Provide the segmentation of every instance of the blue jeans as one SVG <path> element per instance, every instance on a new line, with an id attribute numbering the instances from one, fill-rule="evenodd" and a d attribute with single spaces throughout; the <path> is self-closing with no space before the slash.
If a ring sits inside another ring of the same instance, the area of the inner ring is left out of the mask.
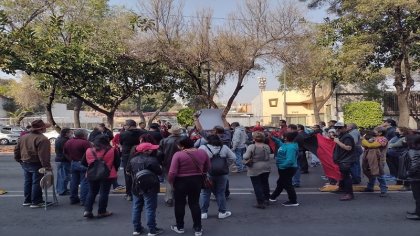
<path id="1" fill-rule="evenodd" d="M 200 208 L 202 213 L 207 213 L 209 208 L 210 196 L 213 191 L 214 196 L 215 195 L 219 210 L 219 212 L 224 213 L 226 212 L 226 197 L 225 195 L 226 187 L 228 179 L 228 175 L 223 175 L 219 176 L 209 176 L 209 180 L 210 178 L 212 180 L 214 185 L 212 189 L 203 189 L 201 190 L 200 199 Z"/>
<path id="2" fill-rule="evenodd" d="M 235 163 L 237 167 L 238 172 L 244 171 L 246 168 L 247 167 L 243 164 L 242 160 L 243 162 L 243 155 L 246 151 L 246 148 L 236 148 L 234 151 L 234 152 L 236 156 L 236 163 Z"/>
<path id="3" fill-rule="evenodd" d="M 68 191 L 68 185 L 70 181 L 70 175 L 71 163 L 69 162 L 57 162 L 57 181 L 56 185 L 57 193 L 59 194 L 63 194 Z"/>
<path id="4" fill-rule="evenodd" d="M 98 214 L 102 214 L 107 212 L 106 211 L 108 203 L 108 199 L 111 186 L 113 179 L 105 179 L 107 180 L 95 181 L 89 181 L 89 192 L 86 199 L 84 206 L 85 206 L 85 211 L 90 212 L 92 212 L 95 199 L 98 193 L 100 194 L 100 195 L 98 203 Z"/>
<path id="5" fill-rule="evenodd" d="M 369 178 L 369 181 L 367 185 L 367 189 L 372 190 L 374 189 L 374 186 L 375 184 L 377 178 L 378 180 L 381 193 L 386 193 L 388 189 L 384 176 L 379 176 L 377 177 L 373 177 Z"/>
<path id="6" fill-rule="evenodd" d="M 89 187 L 88 182 L 85 175 L 86 175 L 87 167 L 81 165 L 80 161 L 72 161 L 71 166 L 71 173 L 70 194 L 70 199 L 71 203 L 76 203 L 80 201 L 83 203 L 85 203 L 89 191 Z M 79 185 L 80 183 L 80 197 L 79 199 L 78 193 Z"/>
<path id="7" fill-rule="evenodd" d="M 356 150 L 355 150 L 357 158 L 356 157 L 356 162 L 353 163 L 350 170 L 351 170 L 351 172 L 352 180 L 353 184 L 359 184 L 361 181 L 361 169 L 360 158 L 363 152 L 363 149 L 360 147 L 356 147 Z"/>
<path id="8" fill-rule="evenodd" d="M 42 191 L 41 187 L 40 186 L 40 180 L 44 176 L 37 171 L 42 167 L 41 163 L 23 163 L 21 164 L 23 171 L 24 169 L 24 203 L 27 203 L 38 204 L 43 202 Z"/>
<path id="9" fill-rule="evenodd" d="M 134 231 L 137 232 L 141 232 L 143 228 L 141 222 L 141 215 L 143 207 L 144 206 L 145 208 L 147 223 L 150 232 L 153 233 L 156 229 L 156 214 L 158 194 L 156 193 L 146 193 L 144 194 L 143 194 L 138 197 L 133 194 L 132 213 L 132 222 L 134 226 Z"/>
<path id="10" fill-rule="evenodd" d="M 296 171 L 292 179 L 292 184 L 293 186 L 297 185 L 295 186 L 300 186 L 301 182 L 300 183 L 301 171 L 299 160 L 297 163 L 298 166 Z"/>

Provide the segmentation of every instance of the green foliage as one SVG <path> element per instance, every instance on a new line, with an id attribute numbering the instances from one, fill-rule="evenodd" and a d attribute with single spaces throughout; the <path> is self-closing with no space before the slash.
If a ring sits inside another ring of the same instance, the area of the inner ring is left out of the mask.
<path id="1" fill-rule="evenodd" d="M 383 113 L 380 103 L 371 101 L 363 101 L 359 102 L 356 102 L 345 105 L 344 110 L 344 121 L 347 123 L 355 123 L 357 126 L 365 128 L 371 128 L 381 124 Z"/>
<path id="2" fill-rule="evenodd" d="M 194 116 L 195 110 L 190 108 L 186 108 L 179 110 L 179 111 L 177 115 L 177 120 L 180 125 L 185 127 L 192 126 L 194 123 Z"/>

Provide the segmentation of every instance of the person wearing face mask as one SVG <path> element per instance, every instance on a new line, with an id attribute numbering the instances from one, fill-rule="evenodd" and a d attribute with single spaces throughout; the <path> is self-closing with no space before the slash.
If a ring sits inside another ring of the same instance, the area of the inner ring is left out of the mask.
<path id="1" fill-rule="evenodd" d="M 389 141 L 387 153 L 386 157 L 386 161 L 389 168 L 391 177 L 396 178 L 398 174 L 399 162 L 399 157 L 408 149 L 406 140 L 406 136 L 410 134 L 411 132 L 412 131 L 408 128 L 404 127 L 398 127 L 396 130 L 395 134 L 396 136 L 394 137 Z M 403 185 L 403 181 L 399 180 L 397 180 L 396 184 L 399 185 Z M 407 189 L 409 187 L 408 183 L 404 185 Z"/>

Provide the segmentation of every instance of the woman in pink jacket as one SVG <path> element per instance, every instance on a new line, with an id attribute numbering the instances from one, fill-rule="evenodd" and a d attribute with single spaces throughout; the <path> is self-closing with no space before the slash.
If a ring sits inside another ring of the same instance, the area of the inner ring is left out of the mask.
<path id="1" fill-rule="evenodd" d="M 100 194 L 98 205 L 98 218 L 106 217 L 112 215 L 112 213 L 107 211 L 108 198 L 110 190 L 112 183 L 116 180 L 117 176 L 117 171 L 119 167 L 120 159 L 118 151 L 115 148 L 111 147 L 110 142 L 108 136 L 100 135 L 93 140 L 93 148 L 89 148 L 86 152 L 84 157 L 82 160 L 82 164 L 86 166 L 90 166 L 94 163 L 95 159 L 102 159 L 109 170 L 109 176 L 104 179 L 93 181 L 88 179 L 90 188 L 84 207 L 85 205 L 84 217 L 93 218 L 93 204 L 98 193 Z"/>

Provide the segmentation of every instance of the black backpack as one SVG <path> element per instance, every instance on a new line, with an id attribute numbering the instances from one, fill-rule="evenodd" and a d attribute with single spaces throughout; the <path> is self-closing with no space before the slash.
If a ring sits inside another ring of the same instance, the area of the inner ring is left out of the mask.
<path id="1" fill-rule="evenodd" d="M 223 147 L 224 146 L 220 147 L 220 149 L 218 153 L 214 154 L 211 150 L 207 145 L 205 145 L 208 150 L 212 153 L 212 158 L 210 159 L 211 163 L 211 170 L 210 168 L 209 174 L 212 176 L 218 176 L 225 175 L 229 173 L 229 166 L 226 157 L 221 157 L 220 153 Z"/>
<path id="2" fill-rule="evenodd" d="M 106 150 L 103 156 L 99 158 L 97 157 L 96 152 L 91 149 L 90 149 L 93 156 L 94 156 L 95 160 L 88 167 L 86 176 L 89 181 L 98 181 L 103 180 L 108 178 L 110 174 L 110 171 L 108 167 L 103 159 L 107 153 L 110 149 Z"/>
<path id="3" fill-rule="evenodd" d="M 160 182 L 158 177 L 155 173 L 150 170 L 144 168 L 144 162 L 143 165 L 139 167 L 137 172 L 133 173 L 133 177 L 132 175 L 133 181 L 132 192 L 135 196 L 139 196 L 145 193 L 149 193 L 154 191 L 159 193 L 159 189 L 155 187 L 160 185 Z"/>

